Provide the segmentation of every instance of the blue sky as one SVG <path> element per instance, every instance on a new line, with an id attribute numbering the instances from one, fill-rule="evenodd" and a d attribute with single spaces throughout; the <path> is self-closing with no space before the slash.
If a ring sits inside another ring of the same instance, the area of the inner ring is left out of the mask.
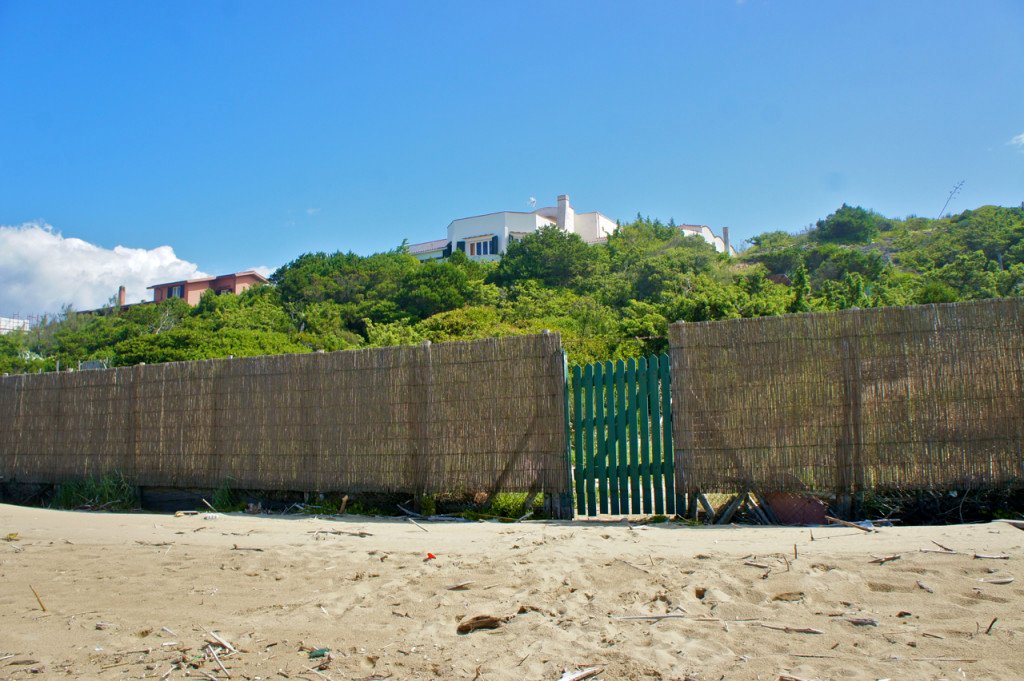
<path id="1" fill-rule="evenodd" d="M 177 257 L 213 274 L 259 265 L 275 267 L 311 250 L 371 252 L 442 237 L 452 218 L 500 210 L 526 210 L 529 196 L 546 205 L 568 192 L 578 210 L 596 210 L 625 221 L 636 214 L 730 227 L 736 240 L 770 229 L 798 230 L 847 201 L 896 216 L 937 214 L 955 182 L 967 180 L 949 210 L 1024 202 L 1024 137 L 1024 77 L 1024 2 L 958 2 L 501 2 L 37 2 L 0 0 L 0 226 L 36 222 L 103 248 L 171 246 Z"/>

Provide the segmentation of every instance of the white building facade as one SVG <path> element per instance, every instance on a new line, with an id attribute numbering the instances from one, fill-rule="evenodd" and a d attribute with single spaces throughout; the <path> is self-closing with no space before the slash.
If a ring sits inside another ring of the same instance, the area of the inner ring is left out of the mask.
<path id="1" fill-rule="evenodd" d="M 722 253 L 726 253 L 730 256 L 735 256 L 738 252 L 730 245 L 728 227 L 723 227 L 721 236 L 714 234 L 712 230 L 706 225 L 694 225 L 684 224 L 677 227 L 685 234 L 691 236 L 699 236 L 714 247 L 717 252 Z"/>
<path id="2" fill-rule="evenodd" d="M 408 252 L 422 260 L 440 259 L 450 256 L 453 251 L 459 250 L 475 260 L 497 260 L 506 250 L 510 241 L 522 238 L 546 226 L 554 226 L 564 231 L 579 234 L 586 243 L 603 243 L 617 226 L 615 221 L 598 212 L 577 213 L 571 205 L 568 194 L 557 197 L 557 206 L 541 208 L 531 212 L 505 211 L 457 219 L 449 223 L 447 239 L 437 240 L 408 246 Z"/>
<path id="3" fill-rule="evenodd" d="M 553 226 L 566 232 L 578 234 L 587 244 L 604 243 L 617 227 L 617 222 L 598 212 L 577 213 L 572 206 L 568 195 L 559 195 L 555 206 L 540 208 L 531 212 L 504 211 L 457 219 L 448 224 L 447 238 L 409 245 L 408 252 L 423 261 L 447 258 L 458 249 L 474 260 L 497 260 L 506 250 L 511 241 L 522 238 L 547 226 Z M 678 228 L 685 234 L 701 237 L 721 253 L 737 254 L 728 241 L 728 228 L 723 228 L 723 236 L 716 235 L 706 225 L 682 225 Z"/>

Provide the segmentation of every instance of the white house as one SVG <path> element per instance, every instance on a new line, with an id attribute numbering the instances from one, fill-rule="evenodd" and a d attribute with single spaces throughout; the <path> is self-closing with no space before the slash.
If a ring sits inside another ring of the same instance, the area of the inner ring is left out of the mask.
<path id="1" fill-rule="evenodd" d="M 615 221 L 598 212 L 577 213 L 571 205 L 568 195 L 562 195 L 557 198 L 557 206 L 541 208 L 531 212 L 505 211 L 457 219 L 449 223 L 447 239 L 438 240 L 410 245 L 407 251 L 423 261 L 448 257 L 453 250 L 460 250 L 475 260 L 496 260 L 504 253 L 510 241 L 523 237 L 545 226 L 555 226 L 565 231 L 579 234 L 586 243 L 599 243 L 605 241 L 617 226 Z"/>
<path id="2" fill-rule="evenodd" d="M 696 225 L 684 224 L 677 226 L 683 233 L 692 236 L 699 236 L 714 247 L 717 252 L 722 253 L 727 253 L 731 256 L 735 256 L 738 252 L 730 245 L 728 227 L 723 227 L 721 236 L 715 235 L 711 229 L 706 225 Z"/>
<path id="3" fill-rule="evenodd" d="M 409 245 L 408 252 L 421 260 L 447 259 L 454 250 L 460 250 L 475 260 L 497 260 L 505 251 L 510 241 L 521 238 L 546 226 L 555 226 L 564 231 L 578 234 L 587 243 L 604 243 L 617 226 L 615 221 L 598 212 L 577 213 L 572 206 L 568 195 L 559 195 L 556 206 L 540 208 L 531 212 L 505 211 L 457 219 L 450 223 L 447 230 L 447 238 Z M 723 228 L 723 236 L 716 236 L 707 225 L 680 225 L 679 229 L 686 234 L 701 237 L 721 253 L 737 254 L 729 243 L 728 228 Z"/>
<path id="4" fill-rule="evenodd" d="M 26 331 L 30 329 L 30 320 L 22 318 L 0 317 L 0 335 L 4 335 L 16 331 Z"/>

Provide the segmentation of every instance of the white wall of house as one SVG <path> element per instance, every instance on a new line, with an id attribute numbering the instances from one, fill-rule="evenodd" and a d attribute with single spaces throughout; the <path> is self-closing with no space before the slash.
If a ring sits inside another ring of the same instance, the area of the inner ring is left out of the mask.
<path id="1" fill-rule="evenodd" d="M 448 227 L 448 238 L 454 250 L 458 241 L 467 241 L 467 255 L 469 255 L 468 243 L 488 239 L 497 236 L 499 240 L 499 253 L 503 253 L 508 246 L 508 232 L 520 232 L 527 233 L 534 232 L 542 226 L 554 224 L 554 220 L 535 213 L 511 212 L 501 212 L 453 220 Z M 480 259 L 497 259 L 497 254 L 491 254 Z"/>
<path id="2" fill-rule="evenodd" d="M 559 195 L 555 206 L 543 207 L 531 212 L 503 211 L 453 220 L 448 226 L 447 237 L 452 251 L 456 250 L 458 242 L 465 242 L 467 255 L 474 259 L 495 260 L 507 250 L 510 234 L 515 234 L 515 238 L 521 238 L 545 226 L 553 225 L 565 231 L 576 233 L 587 243 L 603 243 L 617 229 L 617 223 L 599 212 L 577 213 L 572 206 L 568 195 Z M 701 238 L 721 253 L 728 251 L 731 256 L 737 252 L 729 245 L 727 228 L 723 228 L 723 236 L 715 235 L 707 225 L 679 225 L 683 233 Z M 409 251 L 422 260 L 441 258 L 444 254 L 443 240 L 412 245 Z M 478 245 L 491 241 L 496 236 L 498 240 L 496 252 L 492 244 L 486 246 Z"/>
<path id="3" fill-rule="evenodd" d="M 729 249 L 729 255 L 736 255 L 736 251 L 725 240 L 722 236 L 716 235 L 707 225 L 682 225 L 678 228 L 685 234 L 700 237 L 713 246 L 717 252 L 724 253 Z"/>
<path id="4" fill-rule="evenodd" d="M 604 240 L 615 231 L 617 224 L 607 217 L 597 212 L 590 212 L 588 213 L 577 213 L 575 216 L 575 232 L 580 235 L 583 240 L 589 243 L 594 243 Z"/>

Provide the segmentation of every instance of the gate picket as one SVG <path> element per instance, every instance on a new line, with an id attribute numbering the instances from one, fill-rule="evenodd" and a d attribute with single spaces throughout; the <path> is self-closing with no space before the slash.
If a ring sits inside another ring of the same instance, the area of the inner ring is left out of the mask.
<path id="1" fill-rule="evenodd" d="M 653 354 L 649 359 L 647 369 L 647 391 L 651 429 L 653 435 L 650 439 L 651 449 L 651 475 L 653 482 L 654 512 L 658 514 L 666 514 L 666 509 L 663 491 L 664 463 L 662 456 L 661 441 L 660 433 L 662 428 L 659 383 L 659 358 Z"/>
<path id="2" fill-rule="evenodd" d="M 572 419 L 574 427 L 574 454 L 575 486 L 577 503 L 576 508 L 579 515 L 587 514 L 585 505 L 586 499 L 584 488 L 586 477 L 583 469 L 582 444 L 582 429 L 579 425 L 581 421 L 581 387 L 582 379 L 580 366 L 575 364 L 572 368 L 573 388 L 573 410 Z"/>
<path id="3" fill-rule="evenodd" d="M 684 510 L 679 507 L 679 501 L 675 490 L 674 455 L 672 429 L 670 357 L 667 353 L 661 355 L 659 372 L 660 376 L 662 407 L 661 411 L 662 419 L 661 431 L 663 443 L 662 447 L 663 463 L 662 470 L 665 483 L 667 512 L 672 513 L 680 513 Z"/>
<path id="4" fill-rule="evenodd" d="M 594 384 L 593 365 L 587 365 L 583 374 L 584 408 L 583 420 L 584 428 L 584 443 L 583 456 L 585 463 L 584 467 L 588 477 L 585 486 L 587 494 L 587 513 L 592 516 L 597 514 L 595 499 L 596 465 L 594 454 L 594 433 L 595 429 L 594 412 Z"/>
<path id="5" fill-rule="evenodd" d="M 605 384 L 605 401 L 606 409 L 605 414 L 608 438 L 606 445 L 606 453 L 608 460 L 607 472 L 609 489 L 608 494 L 609 498 L 610 512 L 614 514 L 620 514 L 620 495 L 618 473 L 618 448 L 617 426 L 615 406 L 615 373 L 612 361 L 606 361 L 604 370 Z"/>
<path id="6" fill-rule="evenodd" d="M 597 493 L 599 503 L 600 513 L 605 514 L 609 512 L 606 472 L 606 449 L 605 420 L 603 388 L 603 367 L 601 363 L 593 364 L 594 372 L 593 382 L 594 388 L 594 410 L 593 421 L 595 425 L 595 439 L 596 451 L 595 470 Z"/>
<path id="7" fill-rule="evenodd" d="M 637 362 L 637 388 L 640 447 L 640 490 L 642 497 L 642 508 L 644 514 L 652 514 L 652 472 L 650 450 L 649 396 L 647 376 L 648 371 L 646 358 L 640 357 Z"/>

